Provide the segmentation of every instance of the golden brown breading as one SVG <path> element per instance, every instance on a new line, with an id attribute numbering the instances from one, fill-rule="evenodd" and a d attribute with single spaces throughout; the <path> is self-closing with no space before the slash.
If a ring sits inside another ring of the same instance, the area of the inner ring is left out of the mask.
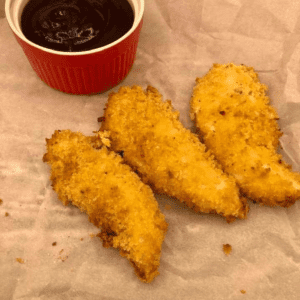
<path id="1" fill-rule="evenodd" d="M 57 192 L 59 199 L 66 205 L 69 201 L 87 213 L 92 223 L 103 228 L 99 236 L 103 239 L 103 247 L 114 247 L 120 249 L 120 254 L 128 259 L 133 265 L 137 274 L 142 281 L 151 282 L 155 276 L 159 274 L 158 269 L 160 261 L 161 248 L 167 228 L 167 224 L 163 215 L 160 211 L 156 200 L 150 187 L 144 184 L 136 174 L 127 165 L 123 164 L 122 159 L 119 155 L 102 146 L 99 137 L 86 137 L 80 133 L 66 130 L 60 132 L 56 130 L 51 139 L 47 139 L 47 152 L 44 156 L 43 160 L 51 165 L 51 177 L 53 189 Z"/>
<path id="2" fill-rule="evenodd" d="M 229 220 L 235 217 L 242 219 L 246 217 L 248 203 L 239 197 L 239 191 L 233 177 L 229 177 L 222 172 L 211 155 L 199 141 L 196 135 L 185 129 L 179 119 L 179 113 L 174 111 L 170 101 L 163 102 L 162 97 L 155 88 L 149 86 L 145 92 L 138 86 L 120 88 L 119 92 L 110 94 L 104 116 L 100 118 L 102 122 L 101 130 L 109 130 L 111 137 L 112 149 L 117 152 L 122 151 L 125 161 L 140 174 L 143 181 L 151 186 L 156 192 L 173 196 L 198 211 L 205 212 L 215 212 L 224 216 Z"/>
<path id="3" fill-rule="evenodd" d="M 197 78 L 191 101 L 191 115 L 204 138 L 205 143 L 221 164 L 226 172 L 234 176 L 242 192 L 251 199 L 267 205 L 289 207 L 300 197 L 300 174 L 291 171 L 289 166 L 283 161 L 282 156 L 276 152 L 281 134 L 277 122 L 278 116 L 274 108 L 269 105 L 269 99 L 266 95 L 267 87 L 259 82 L 258 76 L 252 68 L 243 65 L 237 66 L 231 63 L 226 65 L 215 64 L 203 78 Z"/>

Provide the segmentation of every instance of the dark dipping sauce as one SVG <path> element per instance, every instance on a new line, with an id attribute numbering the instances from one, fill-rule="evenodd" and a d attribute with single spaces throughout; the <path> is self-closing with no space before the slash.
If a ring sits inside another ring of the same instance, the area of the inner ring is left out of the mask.
<path id="1" fill-rule="evenodd" d="M 80 52 L 102 47 L 111 43 L 120 38 L 130 30 L 134 21 L 134 13 L 132 8 L 127 0 L 30 0 L 26 5 L 21 16 L 21 29 L 26 38 L 34 43 L 47 48 L 59 51 L 70 52 Z"/>

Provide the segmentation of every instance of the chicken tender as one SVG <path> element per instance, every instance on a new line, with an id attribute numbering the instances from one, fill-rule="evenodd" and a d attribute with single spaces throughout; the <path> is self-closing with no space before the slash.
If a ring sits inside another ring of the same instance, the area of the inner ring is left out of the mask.
<path id="1" fill-rule="evenodd" d="M 259 79 L 253 68 L 242 65 L 238 66 L 231 63 L 226 65 L 214 64 L 210 71 L 202 78 L 197 78 L 191 101 L 191 115 L 200 131 L 206 145 L 212 152 L 225 171 L 234 176 L 243 194 L 255 201 L 266 205 L 287 207 L 293 204 L 300 196 L 300 174 L 291 171 L 291 167 L 284 162 L 281 155 L 276 152 L 281 134 L 277 121 L 278 115 L 274 108 L 269 104 L 270 100 L 266 95 L 267 87 L 260 83 Z"/>
<path id="2" fill-rule="evenodd" d="M 155 192 L 175 197 L 195 210 L 208 213 L 213 212 L 225 216 L 229 222 L 235 218 L 245 219 L 248 207 L 245 199 L 241 198 L 234 178 L 226 175 L 218 166 L 212 155 L 206 151 L 205 147 L 192 132 L 184 128 L 179 119 L 179 113 L 174 111 L 170 101 L 163 102 L 162 97 L 155 88 L 149 86 L 145 92 L 138 86 L 131 87 L 121 87 L 118 93 L 112 93 L 108 100 L 104 115 L 100 120 L 102 122 L 100 130 L 109 130 L 111 139 L 112 149 L 123 154 L 124 159 L 141 177 L 143 181 L 151 186 Z"/>
<path id="3" fill-rule="evenodd" d="M 159 274 L 158 269 L 160 262 L 161 248 L 167 228 L 164 215 L 160 211 L 156 200 L 151 189 L 141 181 L 137 174 L 132 171 L 128 165 L 124 164 L 120 155 L 108 150 L 101 142 L 99 136 L 87 137 L 78 132 L 72 132 L 68 130 L 55 131 L 51 139 L 47 139 L 47 152 L 42 159 L 51 166 L 51 177 L 53 189 L 57 192 L 59 199 L 66 205 L 70 202 L 88 214 L 90 221 L 102 230 L 99 235 L 103 242 L 103 247 L 113 247 L 120 250 L 120 254 L 128 259 L 132 263 L 139 278 L 145 282 L 151 282 L 155 276 Z M 104 143 L 109 145 L 109 141 L 102 132 Z"/>

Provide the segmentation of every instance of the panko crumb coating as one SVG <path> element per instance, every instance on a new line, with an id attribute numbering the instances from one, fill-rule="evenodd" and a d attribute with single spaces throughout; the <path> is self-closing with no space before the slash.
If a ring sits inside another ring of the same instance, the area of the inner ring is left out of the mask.
<path id="1" fill-rule="evenodd" d="M 117 93 L 110 94 L 103 117 L 99 118 L 102 123 L 99 131 L 106 130 L 110 132 L 111 146 L 114 151 L 121 152 L 125 160 L 141 177 L 144 182 L 150 185 L 155 192 L 177 198 L 195 210 L 207 213 L 217 213 L 226 217 L 228 222 L 238 218 L 245 219 L 248 207 L 245 199 L 241 198 L 234 178 L 226 175 L 218 166 L 212 155 L 199 140 L 197 136 L 183 126 L 179 119 L 179 112 L 174 111 L 170 101 L 163 102 L 161 94 L 154 88 L 149 86 L 145 92 L 139 85 L 132 87 L 121 87 Z"/>
<path id="2" fill-rule="evenodd" d="M 300 173 L 292 172 L 290 166 L 284 162 L 282 156 L 277 153 L 279 139 L 282 134 L 277 123 L 278 115 L 274 108 L 270 105 L 270 100 L 266 93 L 267 87 L 260 83 L 259 79 L 253 68 L 242 65 L 238 66 L 230 63 L 225 65 L 215 64 L 204 77 L 196 79 L 196 83 L 191 100 L 191 117 L 195 122 L 206 145 L 212 152 L 225 171 L 235 178 L 243 194 L 254 201 L 267 205 L 288 207 L 300 198 Z"/>
<path id="3" fill-rule="evenodd" d="M 46 139 L 47 145 L 47 152 L 42 159 L 51 166 L 51 177 L 53 189 L 57 192 L 59 199 L 66 205 L 70 202 L 88 214 L 90 221 L 101 229 L 100 237 L 103 241 L 103 247 L 113 247 L 120 250 L 120 254 L 128 259 L 132 263 L 139 278 L 145 282 L 150 282 L 159 274 L 158 269 L 160 262 L 161 248 L 167 228 L 164 215 L 160 212 L 157 202 L 151 189 L 141 181 L 137 174 L 132 171 L 130 167 L 124 164 L 121 156 L 109 150 L 103 144 L 100 139 L 109 144 L 105 135 L 91 137 L 87 137 L 78 132 L 72 132 L 68 130 L 55 131 L 51 139 Z"/>

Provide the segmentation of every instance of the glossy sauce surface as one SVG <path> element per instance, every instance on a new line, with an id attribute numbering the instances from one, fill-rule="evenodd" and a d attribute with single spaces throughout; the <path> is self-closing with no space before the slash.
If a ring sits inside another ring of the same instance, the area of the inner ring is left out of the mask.
<path id="1" fill-rule="evenodd" d="M 21 16 L 21 29 L 26 38 L 35 43 L 41 46 L 55 50 L 69 52 L 78 52 L 90 50 L 110 44 L 120 38 L 130 30 L 134 21 L 134 12 L 127 0 L 30 0 L 26 5 Z"/>

